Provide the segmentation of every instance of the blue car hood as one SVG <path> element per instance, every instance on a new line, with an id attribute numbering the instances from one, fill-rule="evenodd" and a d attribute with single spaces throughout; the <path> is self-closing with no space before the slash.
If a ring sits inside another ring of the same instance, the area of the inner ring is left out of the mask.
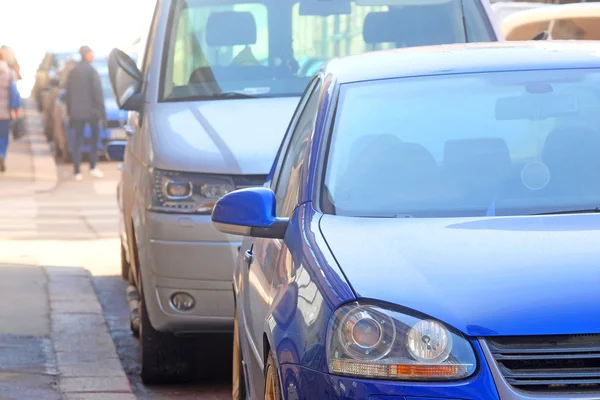
<path id="1" fill-rule="evenodd" d="M 436 318 L 471 336 L 574 334 L 600 333 L 600 214 L 577 214 L 573 215 L 439 219 L 387 219 L 353 218 L 325 215 L 321 220 L 321 230 L 347 279 L 359 297 L 386 301 Z"/>

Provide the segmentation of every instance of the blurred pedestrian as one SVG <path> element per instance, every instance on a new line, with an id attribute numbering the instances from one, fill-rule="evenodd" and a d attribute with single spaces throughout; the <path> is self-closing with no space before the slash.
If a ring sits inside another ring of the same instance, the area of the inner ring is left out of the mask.
<path id="1" fill-rule="evenodd" d="M 65 62 L 63 67 L 59 72 L 59 86 L 61 89 L 65 89 L 68 76 L 77 64 L 77 63 L 72 57 L 68 57 Z"/>
<path id="2" fill-rule="evenodd" d="M 16 75 L 4 58 L 4 52 L 0 51 L 0 173 L 6 172 L 6 158 L 9 144 L 11 127 L 11 120 L 19 117 L 21 105 L 21 97 L 17 89 L 16 82 Z"/>
<path id="3" fill-rule="evenodd" d="M 97 178 L 103 177 L 102 172 L 96 167 L 100 124 L 106 122 L 106 114 L 101 77 L 92 64 L 94 57 L 94 51 L 89 46 L 82 46 L 80 49 L 81 61 L 69 72 L 66 84 L 65 102 L 70 123 L 75 132 L 72 154 L 74 167 L 74 178 L 79 181 L 83 179 L 80 169 L 82 154 L 81 148 L 84 143 L 85 128 L 89 125 L 91 130 L 91 138 L 89 155 L 90 169 L 90 174 Z"/>
<path id="4" fill-rule="evenodd" d="M 13 72 L 13 77 L 15 81 L 21 80 L 22 78 L 20 71 L 20 66 L 16 57 L 12 49 L 5 45 L 0 46 L 0 51 L 4 59 Z"/>

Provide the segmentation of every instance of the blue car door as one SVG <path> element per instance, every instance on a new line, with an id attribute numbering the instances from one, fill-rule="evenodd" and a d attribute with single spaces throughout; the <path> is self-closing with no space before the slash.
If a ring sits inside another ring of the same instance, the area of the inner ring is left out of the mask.
<path id="1" fill-rule="evenodd" d="M 267 320 L 272 302 L 272 282 L 275 269 L 280 264 L 280 258 L 285 253 L 285 242 L 279 239 L 268 239 L 256 238 L 251 241 L 250 248 L 244 251 L 244 289 L 243 309 L 247 332 L 247 342 L 251 349 L 251 360 L 247 360 L 249 366 L 251 390 L 257 398 L 262 398 L 264 385 L 263 365 L 265 361 L 264 334 L 267 330 Z M 271 185 L 271 189 L 275 192 L 277 203 L 276 215 L 280 217 L 290 217 L 298 204 L 303 164 L 313 130 L 317 112 L 321 85 L 321 78 L 315 78 L 308 87 L 293 118 L 279 153 Z"/>

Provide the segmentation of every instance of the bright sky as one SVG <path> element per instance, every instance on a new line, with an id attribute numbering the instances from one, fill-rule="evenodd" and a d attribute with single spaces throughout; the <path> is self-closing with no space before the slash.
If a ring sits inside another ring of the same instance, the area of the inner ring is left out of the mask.
<path id="1" fill-rule="evenodd" d="M 89 45 L 98 53 L 108 52 L 114 47 L 120 47 L 147 33 L 147 28 L 155 4 L 155 0 L 14 0 L 8 1 L 2 0 L 0 31 L 0 42 L 13 48 L 21 65 L 23 77 L 22 87 L 29 89 L 32 83 L 33 76 L 46 50 L 53 49 L 60 51 L 76 50 L 83 45 Z"/>

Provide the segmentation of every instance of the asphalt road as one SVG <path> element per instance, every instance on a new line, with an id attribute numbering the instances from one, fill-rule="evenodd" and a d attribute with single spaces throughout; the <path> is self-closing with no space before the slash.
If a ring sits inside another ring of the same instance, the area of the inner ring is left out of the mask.
<path id="1" fill-rule="evenodd" d="M 138 339 L 131 334 L 129 327 L 129 313 L 125 296 L 125 283 L 118 277 L 111 276 L 109 277 L 94 277 L 93 280 L 97 294 L 104 311 L 105 319 L 121 360 L 122 364 L 129 379 L 134 392 L 139 399 L 170 399 L 227 400 L 231 399 L 231 392 L 229 380 L 230 376 L 230 363 L 231 353 L 226 343 L 230 343 L 229 337 L 221 343 L 228 348 L 223 349 L 222 355 L 227 361 L 209 382 L 201 382 L 184 385 L 162 386 L 144 386 L 139 377 L 140 366 L 139 361 L 139 346 Z M 203 357 L 200 353 L 198 357 Z"/>

